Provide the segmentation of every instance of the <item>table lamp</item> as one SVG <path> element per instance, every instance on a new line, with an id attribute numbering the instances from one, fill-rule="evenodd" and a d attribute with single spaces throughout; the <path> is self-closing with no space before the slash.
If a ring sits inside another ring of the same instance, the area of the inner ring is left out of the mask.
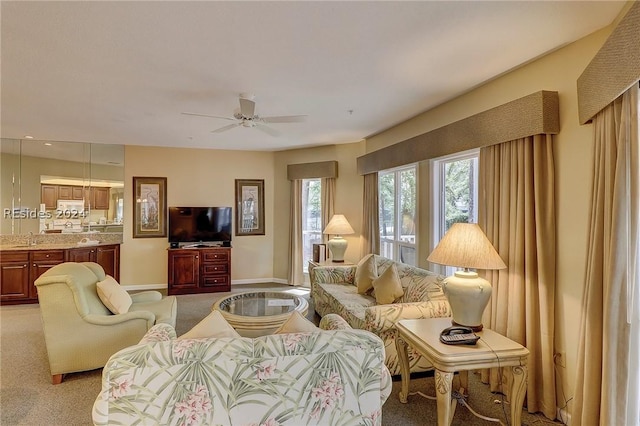
<path id="1" fill-rule="evenodd" d="M 333 262 L 344 262 L 344 254 L 347 248 L 348 243 L 341 235 L 353 234 L 355 232 L 343 214 L 337 214 L 332 217 L 322 234 L 331 234 L 335 236 L 328 241 L 328 247 L 331 253 Z"/>
<path id="2" fill-rule="evenodd" d="M 470 269 L 480 269 L 489 270 L 506 268 L 505 264 L 484 233 L 477 224 L 469 223 L 454 223 L 427 259 L 431 262 L 448 266 L 463 268 L 445 279 L 443 283 L 443 290 L 451 306 L 453 316 L 451 323 L 472 328 L 475 332 L 483 329 L 482 316 L 491 295 L 491 286 L 489 282 Z"/>

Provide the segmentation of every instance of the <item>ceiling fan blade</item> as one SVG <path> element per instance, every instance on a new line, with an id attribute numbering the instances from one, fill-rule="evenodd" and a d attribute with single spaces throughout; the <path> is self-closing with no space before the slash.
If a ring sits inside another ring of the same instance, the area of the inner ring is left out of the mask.
<path id="1" fill-rule="evenodd" d="M 267 123 L 285 123 L 302 122 L 306 120 L 307 115 L 294 115 L 292 116 L 279 116 L 261 117 L 261 121 L 262 120 Z"/>
<path id="2" fill-rule="evenodd" d="M 240 103 L 240 111 L 243 116 L 248 118 L 252 118 L 254 115 L 255 107 L 255 103 L 253 100 L 242 98 L 239 99 Z"/>
<path id="3" fill-rule="evenodd" d="M 201 116 L 203 117 L 216 118 L 230 120 L 236 120 L 236 118 L 232 117 L 227 117 L 211 115 L 197 113 L 187 112 L 182 112 L 183 115 Z"/>
<path id="4" fill-rule="evenodd" d="M 256 128 L 274 137 L 278 137 L 280 134 L 279 132 L 269 127 L 259 123 L 257 123 Z"/>
<path id="5" fill-rule="evenodd" d="M 222 127 L 218 129 L 212 131 L 212 133 L 218 133 L 226 131 L 238 126 L 242 125 L 242 121 L 238 123 L 230 124 Z"/>

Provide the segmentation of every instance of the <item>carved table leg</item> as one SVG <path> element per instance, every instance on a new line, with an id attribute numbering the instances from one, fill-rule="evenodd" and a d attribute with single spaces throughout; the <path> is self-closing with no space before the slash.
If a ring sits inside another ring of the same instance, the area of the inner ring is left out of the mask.
<path id="1" fill-rule="evenodd" d="M 409 394 L 410 371 L 407 348 L 407 343 L 399 336 L 397 336 L 396 341 L 396 348 L 398 356 L 399 363 L 401 375 L 401 390 L 399 394 L 399 398 L 401 403 L 407 403 L 408 394 Z"/>
<path id="2" fill-rule="evenodd" d="M 526 391 L 527 383 L 528 370 L 526 366 L 513 366 L 512 369 L 511 398 L 511 425 L 516 426 L 521 426 L 521 421 L 522 407 Z"/>
<path id="3" fill-rule="evenodd" d="M 455 402 L 452 403 L 451 396 L 452 381 L 453 379 L 454 373 L 438 371 L 436 368 L 435 373 L 435 380 L 437 400 L 437 408 L 438 426 L 449 426 L 451 423 L 455 409 Z"/>

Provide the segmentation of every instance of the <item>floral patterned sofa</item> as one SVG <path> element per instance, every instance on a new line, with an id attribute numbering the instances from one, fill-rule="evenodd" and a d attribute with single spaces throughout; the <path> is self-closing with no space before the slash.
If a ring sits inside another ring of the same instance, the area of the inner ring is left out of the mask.
<path id="1" fill-rule="evenodd" d="M 384 347 L 380 339 L 367 331 L 352 329 L 340 316 L 332 315 L 323 319 L 317 332 L 277 334 L 253 338 L 233 338 L 177 339 L 174 328 L 164 323 L 152 327 L 139 344 L 122 350 L 112 356 L 103 370 L 102 390 L 94 405 L 93 420 L 96 425 L 131 424 L 194 425 L 252 425 L 259 426 L 294 425 L 381 425 L 381 408 L 391 392 L 391 377 L 384 364 Z"/>
<path id="2" fill-rule="evenodd" d="M 316 312 L 321 316 L 333 313 L 340 315 L 355 329 L 367 330 L 381 337 L 384 342 L 386 355 L 385 363 L 392 375 L 400 375 L 400 370 L 395 343 L 396 334 L 395 323 L 400 320 L 451 316 L 451 308 L 441 288 L 443 276 L 420 268 L 394 261 L 378 255 L 373 255 L 378 277 L 382 276 L 390 265 L 394 264 L 404 293 L 390 304 L 378 304 L 375 295 L 370 292 L 359 294 L 356 281 L 356 271 L 359 266 L 315 266 L 310 271 L 311 294 Z M 429 371 L 434 367 L 423 357 L 408 347 L 411 372 Z"/>

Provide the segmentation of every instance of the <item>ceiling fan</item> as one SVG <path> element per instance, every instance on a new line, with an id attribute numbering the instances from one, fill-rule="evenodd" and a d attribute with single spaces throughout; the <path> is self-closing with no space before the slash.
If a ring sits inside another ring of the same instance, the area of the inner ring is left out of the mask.
<path id="1" fill-rule="evenodd" d="M 239 126 L 248 127 L 254 127 L 272 136 L 277 136 L 280 134 L 275 130 L 265 125 L 269 123 L 286 123 L 301 122 L 305 120 L 306 115 L 275 116 L 261 117 L 255 113 L 255 105 L 254 96 L 249 94 L 240 94 L 239 100 L 240 106 L 240 110 L 234 113 L 232 117 L 219 116 L 213 115 L 189 112 L 183 112 L 184 115 L 189 115 L 216 118 L 235 121 L 235 123 L 227 125 L 212 131 L 212 133 L 218 133 L 226 131 Z"/>

